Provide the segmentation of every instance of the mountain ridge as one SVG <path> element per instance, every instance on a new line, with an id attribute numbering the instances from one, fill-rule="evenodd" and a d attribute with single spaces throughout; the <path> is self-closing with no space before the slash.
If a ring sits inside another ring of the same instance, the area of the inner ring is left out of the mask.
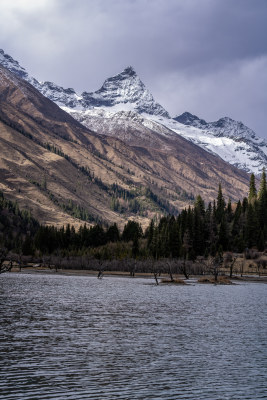
<path id="1" fill-rule="evenodd" d="M 156 102 L 151 94 L 140 79 L 132 66 L 127 67 L 120 73 L 106 79 L 100 89 L 94 92 L 83 91 L 79 96 L 72 87 L 65 89 L 50 81 L 39 82 L 34 78 L 29 76 L 26 70 L 15 60 L 0 48 L 0 63 L 6 68 L 31 84 L 44 95 L 56 103 L 61 106 L 83 110 L 94 107 L 108 107 L 122 103 L 130 105 L 131 110 L 141 112 L 169 117 L 168 112 L 160 105 Z"/>
<path id="2" fill-rule="evenodd" d="M 79 225 L 85 221 L 89 223 L 117 223 L 121 228 L 128 219 L 134 219 L 146 226 L 153 217 L 160 214 L 169 213 L 175 214 L 193 202 L 199 193 L 207 203 L 216 197 L 219 183 L 223 185 L 225 196 L 236 201 L 246 193 L 249 179 L 246 173 L 235 168 L 159 124 L 150 121 L 138 114 L 130 112 L 131 117 L 144 135 L 141 139 L 137 135 L 134 142 L 131 134 L 128 142 L 112 135 L 98 134 L 84 126 L 46 97 L 30 84 L 0 65 L 0 188 L 8 199 L 18 202 L 19 206 L 30 209 L 33 216 L 42 223 L 60 226 L 67 223 Z M 165 131 L 158 133 L 158 128 Z M 147 125 L 145 133 L 143 124 Z M 130 119 L 127 114 L 126 122 Z"/>
<path id="3" fill-rule="evenodd" d="M 85 126 L 103 135 L 103 129 L 96 122 L 96 114 L 100 115 L 102 109 L 105 116 L 110 122 L 110 113 L 113 113 L 112 121 L 113 131 L 110 129 L 106 132 L 109 136 L 120 137 L 123 141 L 126 136 L 121 134 L 122 119 L 125 119 L 124 126 L 128 126 L 129 131 L 134 132 L 136 124 L 131 125 L 132 116 L 131 112 L 141 115 L 144 120 L 137 130 L 141 132 L 142 125 L 157 124 L 157 133 L 162 134 L 167 131 L 171 131 L 183 137 L 209 152 L 220 157 L 225 161 L 249 173 L 253 172 L 258 176 L 267 164 L 267 141 L 258 137 L 253 131 L 242 123 L 227 117 L 222 118 L 217 121 L 209 123 L 187 112 L 172 119 L 167 111 L 156 102 L 136 73 L 133 67 L 128 67 L 118 74 L 106 79 L 100 89 L 94 92 L 85 91 L 80 95 L 71 88 L 65 89 L 51 82 L 39 82 L 34 78 L 30 77 L 26 70 L 10 56 L 0 49 L 0 63 L 30 83 L 48 98 L 57 104 Z M 104 118 L 103 123 L 107 126 Z M 117 117 L 117 126 L 115 122 Z"/>
<path id="4" fill-rule="evenodd" d="M 243 169 L 248 172 L 253 172 L 258 175 L 267 164 L 267 141 L 264 139 L 257 136 L 254 131 L 246 126 L 240 121 L 236 121 L 228 117 L 224 117 L 214 122 L 208 122 L 188 112 L 186 112 L 176 117 L 175 116 L 174 120 L 186 126 L 193 127 L 199 129 L 203 138 L 203 133 L 206 133 L 206 140 L 204 140 L 203 147 L 210 147 L 210 151 L 214 151 L 214 147 L 212 150 L 212 142 L 216 144 L 216 138 L 224 138 L 229 139 L 228 147 L 233 150 L 231 156 L 231 163 L 236 166 Z M 192 141 L 197 142 L 197 139 L 191 136 Z M 242 155 L 246 155 L 245 156 L 242 161 Z"/>

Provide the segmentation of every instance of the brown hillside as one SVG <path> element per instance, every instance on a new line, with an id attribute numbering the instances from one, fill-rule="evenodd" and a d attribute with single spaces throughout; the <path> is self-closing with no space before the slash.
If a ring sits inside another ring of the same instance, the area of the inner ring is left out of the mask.
<path id="1" fill-rule="evenodd" d="M 79 225 L 81 221 L 73 210 L 78 207 L 89 216 L 92 223 L 98 221 L 117 222 L 121 227 L 128 218 L 134 218 L 145 224 L 156 213 L 176 211 L 191 203 L 194 196 L 200 194 L 208 202 L 216 197 L 219 183 L 221 181 L 225 197 L 236 200 L 247 194 L 248 176 L 243 172 L 229 165 L 219 158 L 208 153 L 177 135 L 163 137 L 155 133 L 153 146 L 151 140 L 125 141 L 109 136 L 96 134 L 83 126 L 28 84 L 0 66 L 0 188 L 10 199 L 18 201 L 19 205 L 30 208 L 33 214 L 43 223 L 60 225 L 68 223 Z M 119 196 L 110 186 L 115 183 L 131 195 L 130 199 L 124 194 Z M 129 206 L 129 200 L 136 200 L 139 209 Z M 111 206 L 115 197 L 120 207 Z"/>

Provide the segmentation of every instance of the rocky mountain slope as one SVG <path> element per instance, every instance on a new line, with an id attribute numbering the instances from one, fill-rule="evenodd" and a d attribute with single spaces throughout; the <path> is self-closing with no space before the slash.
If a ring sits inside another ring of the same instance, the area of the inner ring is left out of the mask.
<path id="1" fill-rule="evenodd" d="M 99 133 L 104 132 L 111 136 L 119 137 L 123 140 L 128 140 L 128 136 L 126 131 L 134 131 L 136 137 L 137 131 L 141 141 L 146 134 L 146 128 L 153 126 L 153 130 L 160 134 L 169 135 L 175 133 L 183 137 L 209 152 L 218 156 L 228 163 L 249 173 L 260 175 L 263 168 L 267 166 L 267 142 L 263 139 L 257 137 L 255 133 L 240 122 L 235 121 L 228 118 L 223 118 L 218 121 L 201 127 L 187 124 L 183 124 L 179 121 L 178 117 L 174 119 L 151 114 L 138 114 L 131 111 L 114 111 L 114 107 L 106 107 L 83 110 L 76 110 L 64 107 L 62 107 L 76 119 L 89 128 Z M 123 129 L 126 134 L 121 134 Z"/>
<path id="2" fill-rule="evenodd" d="M 262 168 L 267 166 L 267 141 L 257 136 L 254 131 L 249 128 L 242 123 L 227 117 L 222 118 L 214 122 L 207 122 L 187 112 L 186 112 L 181 115 L 174 118 L 174 120 L 188 127 L 198 128 L 195 130 L 187 130 L 184 136 L 198 145 L 201 142 L 202 147 L 210 151 L 218 154 L 224 159 L 232 164 L 249 172 L 253 172 L 258 175 L 262 170 Z"/>
<path id="3" fill-rule="evenodd" d="M 117 137 L 127 141 L 134 136 L 137 141 L 142 141 L 150 126 L 153 126 L 153 132 L 165 135 L 171 131 L 183 137 L 210 152 L 219 156 L 225 161 L 247 172 L 261 173 L 263 167 L 267 165 L 267 142 L 259 137 L 250 129 L 241 123 L 226 117 L 212 123 L 208 123 L 189 113 L 185 113 L 172 119 L 164 108 L 156 102 L 132 67 L 128 67 L 121 73 L 106 80 L 100 89 L 95 92 L 84 92 L 79 95 L 72 88 L 65 89 L 51 82 L 39 82 L 33 78 L 11 57 L 0 50 L 0 63 L 8 69 L 29 82 L 43 94 L 61 107 L 88 128 L 107 135 Z M 153 143 L 153 136 L 150 142 Z"/>
<path id="4" fill-rule="evenodd" d="M 68 223 L 77 225 L 85 221 L 93 223 L 98 221 L 110 223 L 117 222 L 121 227 L 131 217 L 146 225 L 155 214 L 176 213 L 185 206 L 193 202 L 196 195 L 201 194 L 205 201 L 211 201 L 216 197 L 219 183 L 221 181 L 225 196 L 235 200 L 247 194 L 248 182 L 247 174 L 231 166 L 219 158 L 205 151 L 157 123 L 150 121 L 131 111 L 126 120 L 133 120 L 136 125 L 137 133 L 129 131 L 127 127 L 121 129 L 122 136 L 128 134 L 128 141 L 94 132 L 86 128 L 27 82 L 0 65 L 0 188 L 8 199 L 17 201 L 21 208 L 28 208 L 41 223 L 60 225 Z M 141 140 L 137 127 L 142 127 L 143 139 Z"/>

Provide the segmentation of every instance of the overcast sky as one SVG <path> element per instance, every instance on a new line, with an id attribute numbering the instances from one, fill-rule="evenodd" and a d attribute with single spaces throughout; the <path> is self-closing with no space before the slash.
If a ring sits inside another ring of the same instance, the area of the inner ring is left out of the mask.
<path id="1" fill-rule="evenodd" d="M 0 48 L 20 62 L 30 74 L 40 80 L 50 80 L 64 87 L 73 87 L 77 92 L 98 90 L 106 78 L 121 72 L 127 66 L 132 65 L 142 80 L 158 102 L 167 109 L 172 117 L 188 111 L 208 121 L 213 121 L 225 116 L 242 121 L 262 137 L 267 137 L 267 0 L 7 0 L 0 0 Z"/>

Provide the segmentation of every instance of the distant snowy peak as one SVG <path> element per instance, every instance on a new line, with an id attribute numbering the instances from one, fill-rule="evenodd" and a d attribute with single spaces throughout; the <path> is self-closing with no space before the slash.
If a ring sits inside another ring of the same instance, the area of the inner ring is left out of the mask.
<path id="1" fill-rule="evenodd" d="M 144 113 L 163 116 L 168 118 L 169 114 L 160 104 L 156 103 L 152 95 L 147 89 L 136 73 L 133 67 L 128 67 L 121 72 L 121 73 L 107 79 L 98 91 L 92 93 L 82 92 L 83 104 L 85 108 L 92 106 L 97 107 L 112 107 L 118 105 L 128 105 L 128 110 L 134 111 L 140 113 Z"/>
<path id="2" fill-rule="evenodd" d="M 217 137 L 226 137 L 239 141 L 237 140 L 251 141 L 256 144 L 261 144 L 266 145 L 265 140 L 258 137 L 253 130 L 249 128 L 241 122 L 232 119 L 228 117 L 221 118 L 217 121 L 213 122 L 207 122 L 188 112 L 186 112 L 176 117 L 175 116 L 174 120 L 188 126 L 192 126 L 206 131 L 212 134 Z"/>
<path id="3" fill-rule="evenodd" d="M 193 126 L 199 128 L 205 127 L 207 124 L 207 122 L 205 120 L 201 119 L 194 115 L 188 112 L 184 112 L 184 113 L 178 116 L 173 118 L 176 121 L 188 126 Z"/>
<path id="4" fill-rule="evenodd" d="M 240 121 L 236 121 L 228 117 L 223 117 L 217 121 L 208 123 L 205 129 L 211 130 L 218 136 L 225 136 L 229 137 L 233 139 L 240 139 L 252 141 L 258 144 L 262 141 L 264 144 L 264 140 L 259 138 L 252 129 L 249 128 Z"/>
<path id="5" fill-rule="evenodd" d="M 267 141 L 257 136 L 254 131 L 243 124 L 242 122 L 236 121 L 228 117 L 222 118 L 214 122 L 207 122 L 187 112 L 185 112 L 172 120 L 184 125 L 184 129 L 177 127 L 172 122 L 173 130 L 202 147 L 218 155 L 226 161 L 248 172 L 253 172 L 260 175 L 263 167 L 267 167 Z"/>

